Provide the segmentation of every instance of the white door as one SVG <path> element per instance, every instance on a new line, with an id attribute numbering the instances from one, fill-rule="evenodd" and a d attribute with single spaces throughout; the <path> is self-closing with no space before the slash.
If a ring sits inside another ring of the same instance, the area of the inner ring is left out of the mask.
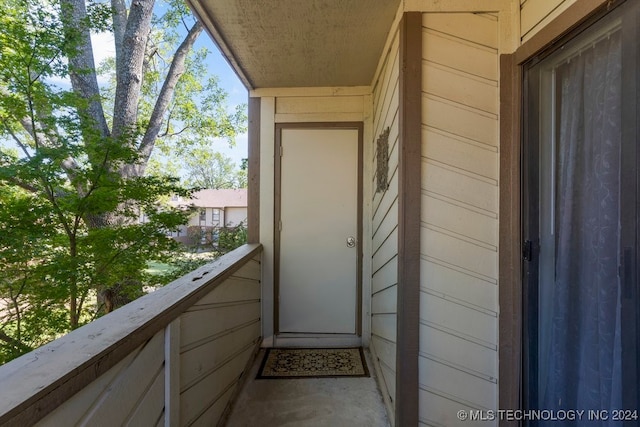
<path id="1" fill-rule="evenodd" d="M 357 333 L 358 293 L 358 244 L 354 244 L 358 234 L 358 130 L 336 128 L 314 129 L 297 129 L 283 128 L 281 132 L 280 204 L 279 299 L 279 333 L 320 334 L 353 334 Z"/>

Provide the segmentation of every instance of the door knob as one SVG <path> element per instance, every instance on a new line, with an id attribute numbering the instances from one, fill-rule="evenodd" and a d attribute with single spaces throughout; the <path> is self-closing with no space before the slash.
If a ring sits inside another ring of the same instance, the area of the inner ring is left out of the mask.
<path id="1" fill-rule="evenodd" d="M 352 248 L 356 246 L 356 239 L 353 237 L 351 236 L 346 239 L 346 241 L 347 247 Z"/>

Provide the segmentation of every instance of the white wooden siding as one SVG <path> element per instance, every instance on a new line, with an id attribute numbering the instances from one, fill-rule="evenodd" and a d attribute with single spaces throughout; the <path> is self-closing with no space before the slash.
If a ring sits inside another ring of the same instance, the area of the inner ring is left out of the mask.
<path id="1" fill-rule="evenodd" d="M 498 150 L 498 146 L 489 146 L 471 139 L 455 135 L 450 132 L 431 127 L 424 127 L 422 131 L 422 152 L 425 158 L 430 159 L 436 159 L 442 164 L 451 166 L 459 170 L 482 177 L 497 180 L 498 176 L 498 158 L 497 154 Z"/>
<path id="2" fill-rule="evenodd" d="M 162 416 L 164 399 L 155 402 L 144 399 L 150 390 L 155 395 L 153 386 L 157 379 L 163 380 L 163 341 L 164 331 L 160 331 L 148 342 L 139 348 L 79 393 L 74 396 L 38 424 L 43 426 L 70 425 L 130 425 L 129 420 L 134 413 L 141 411 L 146 412 L 150 421 L 154 423 Z M 139 396 L 143 397 L 142 401 L 138 402 Z M 139 404 L 145 403 L 141 408 Z M 153 414 L 152 408 L 156 410 Z"/>
<path id="3" fill-rule="evenodd" d="M 497 409 L 498 278 L 498 182 L 499 156 L 498 19 L 496 14 L 452 13 L 423 13 L 423 55 L 421 248 L 420 351 L 419 365 L 420 405 L 420 423 L 426 425 L 473 425 L 457 419 L 456 414 L 459 409 Z"/>
<path id="4" fill-rule="evenodd" d="M 397 284 L 398 267 L 397 266 L 397 254 L 394 257 L 377 269 L 373 269 L 374 276 L 372 279 L 372 293 L 375 294 Z"/>
<path id="5" fill-rule="evenodd" d="M 422 112 L 424 124 L 430 127 L 444 131 L 455 137 L 460 137 L 473 140 L 488 145 L 497 145 L 498 141 L 498 124 L 496 118 L 496 114 L 491 114 L 477 109 L 471 108 L 457 102 L 426 92 L 423 95 Z"/>
<path id="6" fill-rule="evenodd" d="M 261 264 L 259 255 L 249 261 L 221 284 L 194 304 L 168 327 L 159 331 L 149 340 L 38 423 L 42 426 L 79 425 L 102 426 L 125 425 L 165 425 L 165 418 L 170 410 L 176 412 L 170 415 L 171 425 L 216 425 L 227 408 L 239 382 L 260 341 L 261 330 L 260 287 Z M 175 389 L 166 390 L 170 383 Z M 171 402 L 175 397 L 179 401 Z"/>
<path id="7" fill-rule="evenodd" d="M 345 95 L 339 92 L 332 96 L 305 96 L 303 90 L 298 93 L 291 95 L 285 95 L 277 96 L 275 104 L 275 123 L 281 123 L 304 122 L 356 122 L 363 121 L 364 117 L 364 97 L 360 95 Z"/>
<path id="8" fill-rule="evenodd" d="M 527 0 L 520 3 L 520 37 L 523 42 L 529 39 L 565 10 L 572 4 L 578 0 Z"/>
<path id="9" fill-rule="evenodd" d="M 398 228 L 398 136 L 399 82 L 399 40 L 397 32 L 393 37 L 389 50 L 386 54 L 383 66 L 373 88 L 373 140 L 366 143 L 372 144 L 373 158 L 369 160 L 372 164 L 372 187 L 376 189 L 376 142 L 379 135 L 389 128 L 388 147 L 389 151 L 388 178 L 389 187 L 385 192 L 373 192 L 371 226 L 372 231 L 371 326 L 371 349 L 380 382 L 380 387 L 387 401 L 391 403 L 390 411 L 394 411 L 396 376 L 397 280 Z"/>

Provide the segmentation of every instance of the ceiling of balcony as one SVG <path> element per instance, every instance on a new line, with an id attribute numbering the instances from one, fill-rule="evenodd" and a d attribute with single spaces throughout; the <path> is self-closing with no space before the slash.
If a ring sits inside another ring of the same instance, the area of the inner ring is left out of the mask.
<path id="1" fill-rule="evenodd" d="M 389 30 L 401 0 L 189 0 L 193 9 L 205 24 L 209 32 L 242 80 L 250 89 L 270 87 L 300 87 L 357 86 L 370 85 Z"/>

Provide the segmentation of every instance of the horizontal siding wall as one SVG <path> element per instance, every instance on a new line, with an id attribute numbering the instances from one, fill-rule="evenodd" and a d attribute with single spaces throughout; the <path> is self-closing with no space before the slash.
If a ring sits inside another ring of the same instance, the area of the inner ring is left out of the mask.
<path id="1" fill-rule="evenodd" d="M 529 39 L 565 10 L 572 4 L 578 0 L 521 0 L 520 9 L 520 37 L 523 42 Z"/>
<path id="2" fill-rule="evenodd" d="M 97 426 L 120 425 L 156 425 L 164 416 L 164 388 L 165 384 L 164 357 L 164 329 L 146 343 L 133 352 L 103 375 L 63 404 L 37 425 L 46 426 L 81 425 Z"/>
<path id="3" fill-rule="evenodd" d="M 260 300 L 260 262 L 258 258 L 250 261 L 208 295 L 192 306 L 180 319 L 180 425 L 215 425 L 228 405 L 247 363 L 251 360 L 261 335 L 260 317 L 261 313 Z"/>
<path id="4" fill-rule="evenodd" d="M 384 65 L 374 86 L 373 97 L 373 142 L 372 172 L 372 186 L 374 190 L 372 202 L 372 246 L 371 321 L 371 349 L 380 371 L 379 375 L 380 387 L 393 408 L 396 394 L 396 365 L 397 289 L 398 267 L 397 263 L 398 249 L 398 135 L 399 81 L 399 38 L 397 32 L 386 55 Z M 376 140 L 388 128 L 390 129 L 388 141 L 389 160 L 388 167 L 388 190 L 375 193 L 377 160 L 376 153 Z"/>
<path id="5" fill-rule="evenodd" d="M 195 304 L 169 325 L 101 376 L 61 405 L 37 424 L 43 426 L 84 425 L 96 426 L 216 425 L 228 406 L 248 363 L 252 360 L 260 340 L 261 331 L 260 314 L 260 256 L 259 254 Z"/>
<path id="6" fill-rule="evenodd" d="M 304 95 L 304 90 L 300 90 L 298 93 L 276 96 L 275 105 L 275 123 L 309 122 L 359 122 L 363 121 L 364 115 L 364 97 L 361 95 L 355 95 L 338 91 L 334 94 L 329 95 L 323 94 L 318 94 L 318 96 Z"/>
<path id="7" fill-rule="evenodd" d="M 499 167 L 498 128 L 499 93 L 498 88 L 498 14 L 453 13 L 423 13 L 423 40 L 421 252 L 420 351 L 419 363 L 420 421 L 423 425 L 470 426 L 474 422 L 457 420 L 456 412 L 461 409 L 497 409 L 498 277 L 498 174 Z"/>

